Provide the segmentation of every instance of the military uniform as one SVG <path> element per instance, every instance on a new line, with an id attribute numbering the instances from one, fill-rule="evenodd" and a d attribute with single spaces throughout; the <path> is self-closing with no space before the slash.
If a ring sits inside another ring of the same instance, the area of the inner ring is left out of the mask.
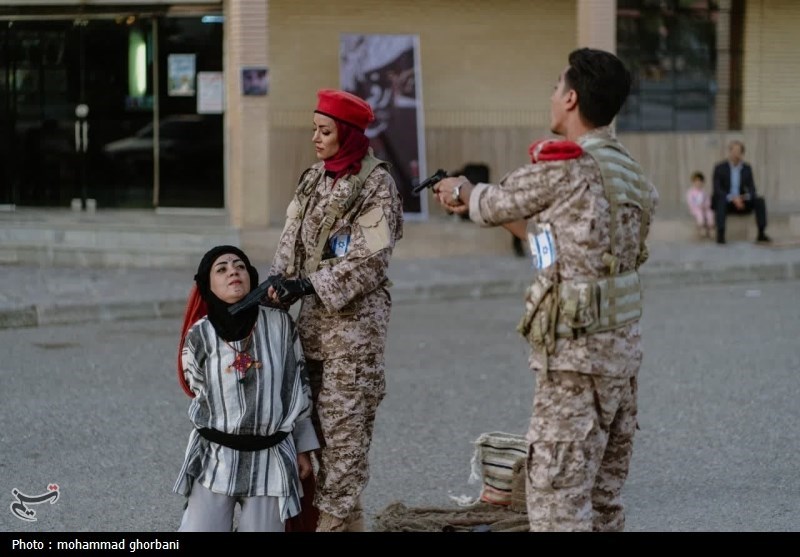
<path id="1" fill-rule="evenodd" d="M 470 197 L 470 218 L 486 227 L 527 218 L 531 250 L 535 257 L 536 276 L 526 295 L 526 312 L 518 329 L 532 343 L 530 365 L 537 379 L 529 432 L 527 503 L 531 530 L 623 530 L 624 516 L 620 493 L 628 472 L 636 423 L 636 380 L 642 357 L 639 318 L 641 314 L 641 293 L 637 269 L 648 258 L 645 241 L 659 194 L 608 127 L 600 127 L 577 139 L 580 147 L 562 160 L 544 159 L 511 172 L 496 186 L 477 184 Z"/>
<path id="2" fill-rule="evenodd" d="M 395 243 L 403 236 L 402 204 L 393 179 L 384 165 L 369 154 L 362 165 L 368 172 L 361 183 L 352 176 L 341 177 L 334 186 L 321 161 L 305 172 L 287 212 L 287 219 L 270 272 L 292 278 L 309 278 L 317 294 L 303 297 L 298 319 L 298 325 L 312 387 L 315 425 L 321 444 L 315 503 L 320 511 L 339 518 L 353 520 L 360 511 L 359 498 L 369 478 L 368 457 L 376 410 L 385 393 L 384 354 L 391 304 L 387 271 Z"/>

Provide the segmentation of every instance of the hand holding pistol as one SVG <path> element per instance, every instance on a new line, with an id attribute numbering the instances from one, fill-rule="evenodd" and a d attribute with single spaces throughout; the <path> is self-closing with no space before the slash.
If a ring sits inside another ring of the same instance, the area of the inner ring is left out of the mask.
<path id="1" fill-rule="evenodd" d="M 422 182 L 416 186 L 412 190 L 414 194 L 419 194 L 422 190 L 427 188 L 431 188 L 437 184 L 438 182 L 447 177 L 447 173 L 444 169 L 439 169 L 435 174 L 426 179 Z"/>

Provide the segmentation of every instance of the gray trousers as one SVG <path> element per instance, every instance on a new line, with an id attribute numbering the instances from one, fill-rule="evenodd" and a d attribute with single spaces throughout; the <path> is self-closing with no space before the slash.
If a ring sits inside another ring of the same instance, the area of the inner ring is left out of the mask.
<path id="1" fill-rule="evenodd" d="M 285 532 L 285 526 L 280 517 L 278 498 L 270 496 L 242 497 L 233 497 L 214 493 L 196 482 L 188 499 L 188 504 L 179 527 L 178 532 L 228 532 L 233 530 L 234 514 L 236 502 L 240 504 L 240 512 L 237 531 L 244 532 Z"/>

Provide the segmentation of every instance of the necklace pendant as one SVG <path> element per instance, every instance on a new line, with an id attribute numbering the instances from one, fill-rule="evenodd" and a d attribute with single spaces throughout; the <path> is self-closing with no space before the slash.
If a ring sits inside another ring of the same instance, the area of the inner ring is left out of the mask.
<path id="1" fill-rule="evenodd" d="M 226 341 L 225 342 L 236 354 L 234 359 L 226 369 L 227 372 L 237 371 L 239 375 L 238 383 L 242 383 L 245 381 L 247 372 L 250 368 L 258 369 L 262 367 L 262 364 L 253 358 L 248 351 L 252 338 L 252 330 L 250 335 L 246 340 L 244 344 L 244 351 L 239 350 Z"/>
<path id="2" fill-rule="evenodd" d="M 243 382 L 247 371 L 252 367 L 256 369 L 261 368 L 261 363 L 257 361 L 248 353 L 244 352 L 245 353 L 237 353 L 235 359 L 227 369 L 229 371 L 236 370 L 240 376 L 239 382 Z"/>
<path id="3" fill-rule="evenodd" d="M 241 373 L 246 371 L 252 364 L 253 360 L 251 356 L 247 353 L 238 353 L 235 358 L 232 364 L 232 367 Z"/>

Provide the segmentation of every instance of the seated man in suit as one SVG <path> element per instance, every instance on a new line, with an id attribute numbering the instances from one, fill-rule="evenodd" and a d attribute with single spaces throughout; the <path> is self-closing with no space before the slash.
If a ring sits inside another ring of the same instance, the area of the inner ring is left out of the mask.
<path id="1" fill-rule="evenodd" d="M 717 235 L 717 243 L 725 244 L 725 225 L 726 217 L 729 212 L 744 214 L 754 211 L 758 230 L 757 242 L 771 242 L 765 231 L 767 222 L 765 200 L 757 196 L 751 166 L 743 161 L 744 145 L 740 140 L 734 140 L 729 143 L 729 154 L 728 159 L 717 164 L 714 169 L 713 176 L 713 187 L 712 206 L 715 212 Z"/>

